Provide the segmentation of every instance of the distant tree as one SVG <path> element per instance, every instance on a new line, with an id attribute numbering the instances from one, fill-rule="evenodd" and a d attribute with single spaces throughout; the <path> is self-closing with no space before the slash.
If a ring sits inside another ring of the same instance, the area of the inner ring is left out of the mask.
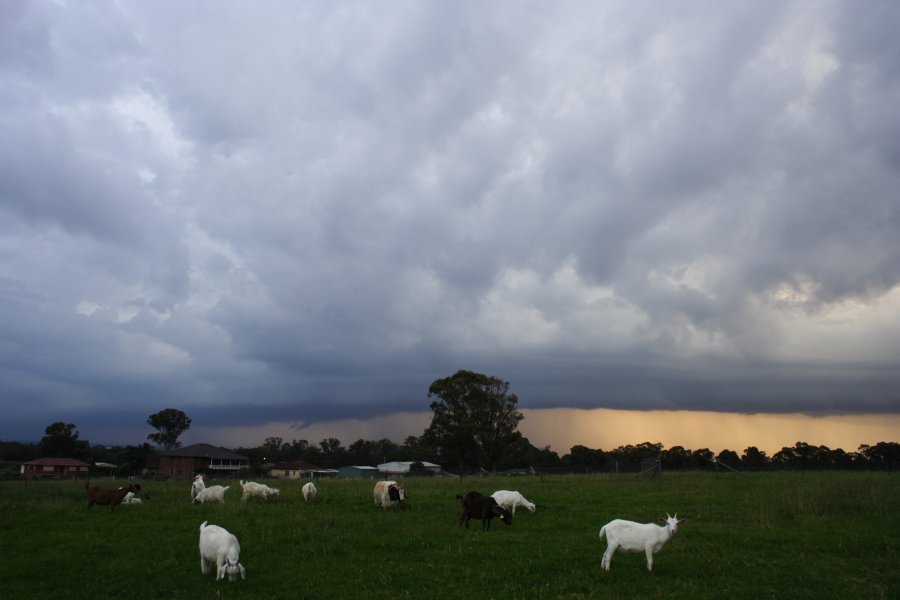
<path id="1" fill-rule="evenodd" d="M 350 445 L 347 449 L 347 457 L 350 462 L 355 465 L 374 465 L 389 461 L 398 459 L 401 453 L 400 449 L 395 443 L 385 438 L 377 441 L 373 441 L 360 439 Z M 411 456 L 407 456 L 407 458 L 416 458 Z"/>
<path id="2" fill-rule="evenodd" d="M 500 468 L 514 468 L 529 467 L 536 468 L 557 467 L 561 465 L 561 460 L 558 454 L 551 450 L 549 446 L 535 447 L 528 439 L 517 432 L 517 438 L 507 446 L 500 463 Z"/>
<path id="3" fill-rule="evenodd" d="M 79 459 L 84 458 L 90 446 L 89 442 L 85 440 L 79 440 L 79 433 L 75 425 L 71 423 L 54 422 L 45 429 L 45 434 L 40 443 L 42 452 L 47 456 L 73 458 Z"/>
<path id="4" fill-rule="evenodd" d="M 661 457 L 662 447 L 661 443 L 643 442 L 637 445 L 631 445 L 621 446 L 613 450 L 608 453 L 609 458 L 617 462 L 619 469 L 628 470 L 639 470 L 643 460 Z"/>
<path id="5" fill-rule="evenodd" d="M 716 457 L 716 461 L 723 463 L 729 467 L 733 469 L 737 469 L 740 461 L 739 457 L 735 451 L 727 449 L 723 449 Z"/>
<path id="6" fill-rule="evenodd" d="M 440 457 L 434 448 L 430 447 L 424 442 L 423 437 L 411 436 L 407 437 L 397 451 L 407 459 L 418 461 L 426 461 L 440 464 Z"/>
<path id="7" fill-rule="evenodd" d="M 599 471 L 605 465 L 607 458 L 606 453 L 601 450 L 591 449 L 582 445 L 576 445 L 571 448 L 569 454 L 562 457 L 561 462 L 567 466 L 580 468 L 583 472 L 584 470 Z"/>
<path id="8" fill-rule="evenodd" d="M 276 463 L 284 459 L 290 449 L 290 445 L 284 444 L 283 439 L 279 437 L 267 437 L 263 444 L 264 456 L 265 462 Z"/>
<path id="9" fill-rule="evenodd" d="M 320 441 L 319 445 L 321 449 L 321 465 L 330 468 L 336 468 L 346 461 L 347 451 L 342 445 L 339 439 L 333 437 L 329 437 Z"/>
<path id="10" fill-rule="evenodd" d="M 479 462 L 493 470 L 507 446 L 514 440 L 518 424 L 524 417 L 516 408 L 518 399 L 515 394 L 508 394 L 509 383 L 498 378 L 460 369 L 453 376 L 435 380 L 429 388 L 428 396 L 439 398 L 430 404 L 433 414 L 431 423 L 422 436 L 431 444 L 451 448 L 456 452 L 461 472 L 467 450 L 475 447 L 479 456 Z"/>
<path id="11" fill-rule="evenodd" d="M 862 444 L 859 448 L 860 453 L 865 456 L 872 465 L 885 468 L 892 473 L 894 465 L 900 462 L 900 443 L 890 442 L 880 442 L 872 446 Z"/>
<path id="12" fill-rule="evenodd" d="M 39 444 L 29 443 L 28 444 L 12 441 L 0 441 L 0 460 L 14 461 L 19 462 L 31 460 L 39 457 L 41 450 Z"/>
<path id="13" fill-rule="evenodd" d="M 114 455 L 110 460 L 113 464 L 117 464 L 117 473 L 122 476 L 126 476 L 138 475 L 149 466 L 150 458 L 154 451 L 152 446 L 148 443 L 144 443 L 139 446 L 130 446 L 113 448 Z"/>
<path id="14" fill-rule="evenodd" d="M 157 429 L 157 433 L 148 434 L 147 438 L 167 452 L 172 449 L 179 448 L 182 444 L 177 440 L 183 432 L 189 429 L 191 424 L 191 420 L 183 411 L 172 408 L 167 408 L 157 413 L 150 415 L 147 421 L 148 424 Z"/>
<path id="15" fill-rule="evenodd" d="M 679 445 L 662 451 L 660 456 L 661 460 L 661 468 L 664 470 L 676 470 L 687 469 L 691 467 L 692 452 Z"/>
<path id="16" fill-rule="evenodd" d="M 707 448 L 702 448 L 692 452 L 692 461 L 694 468 L 705 469 L 711 466 L 714 458 L 713 452 Z"/>
<path id="17" fill-rule="evenodd" d="M 772 455 L 772 463 L 782 468 L 794 468 L 800 465 L 800 459 L 795 452 L 794 448 L 790 447 L 782 447 L 782 449 Z"/>
<path id="18" fill-rule="evenodd" d="M 747 469 L 754 470 L 761 470 L 765 469 L 768 462 L 768 458 L 765 452 L 760 450 L 756 446 L 752 446 L 745 449 L 741 457 L 741 461 Z"/>

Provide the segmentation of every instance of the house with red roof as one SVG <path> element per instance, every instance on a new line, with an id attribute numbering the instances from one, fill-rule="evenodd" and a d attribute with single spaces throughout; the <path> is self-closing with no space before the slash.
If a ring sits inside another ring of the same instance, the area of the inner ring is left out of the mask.
<path id="1" fill-rule="evenodd" d="M 77 459 L 48 457 L 29 461 L 22 464 L 20 470 L 20 475 L 25 478 L 69 478 L 88 477 L 91 465 Z"/>

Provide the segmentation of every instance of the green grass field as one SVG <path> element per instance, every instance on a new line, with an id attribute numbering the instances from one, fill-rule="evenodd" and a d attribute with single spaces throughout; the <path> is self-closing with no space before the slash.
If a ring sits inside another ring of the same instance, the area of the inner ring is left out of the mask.
<path id="1" fill-rule="evenodd" d="M 876 473 L 772 473 L 742 476 L 670 472 L 655 480 L 613 475 L 404 480 L 410 499 L 401 510 L 384 511 L 373 506 L 370 480 L 325 480 L 317 482 L 320 497 L 306 505 L 299 495 L 300 482 L 264 481 L 282 490 L 277 500 L 241 502 L 238 482 L 231 482 L 226 505 L 191 505 L 188 482 L 140 482 L 153 499 L 143 505 L 87 510 L 83 482 L 0 482 L 0 598 L 328 598 L 765 598 L 900 598 L 900 477 Z M 662 514 L 673 511 L 690 518 L 655 558 L 654 571 L 648 574 L 643 555 L 617 553 L 607 574 L 598 567 L 606 543 L 598 539 L 599 526 L 615 517 L 654 522 Z M 521 508 L 509 528 L 496 519 L 491 531 L 483 532 L 475 520 L 470 530 L 458 527 L 458 494 L 473 489 L 488 493 L 498 489 L 517 489 L 538 505 L 534 515 Z M 226 527 L 239 538 L 248 579 L 233 583 L 201 575 L 197 531 L 203 520 Z"/>

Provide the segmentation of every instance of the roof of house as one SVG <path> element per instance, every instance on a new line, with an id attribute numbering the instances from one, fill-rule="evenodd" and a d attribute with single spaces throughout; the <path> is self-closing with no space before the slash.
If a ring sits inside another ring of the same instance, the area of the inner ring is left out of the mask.
<path id="1" fill-rule="evenodd" d="M 161 453 L 161 456 L 198 458 L 228 459 L 233 460 L 241 460 L 245 461 L 249 460 L 247 456 L 241 455 L 222 447 L 213 446 L 209 444 L 199 443 Z"/>
<path id="2" fill-rule="evenodd" d="M 371 470 L 378 470 L 377 467 L 369 466 L 351 465 L 347 465 L 349 466 L 340 467 L 343 468 L 350 469 Z"/>
<path id="3" fill-rule="evenodd" d="M 77 467 L 89 467 L 92 465 L 76 459 L 66 458 L 45 457 L 25 462 L 23 464 L 27 465 L 42 466 L 54 466 Z"/>

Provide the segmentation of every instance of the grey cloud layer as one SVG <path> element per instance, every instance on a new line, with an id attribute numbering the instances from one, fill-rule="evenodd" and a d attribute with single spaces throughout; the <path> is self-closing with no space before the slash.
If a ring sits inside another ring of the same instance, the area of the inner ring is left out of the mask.
<path id="1" fill-rule="evenodd" d="M 0 437 L 37 437 L 51 421 L 143 423 L 149 413 L 175 405 L 205 424 L 303 420 L 424 408 L 430 381 L 466 367 L 508 378 L 525 406 L 593 406 L 761 411 L 897 411 L 900 407 L 896 308 L 900 308 L 900 115 L 900 44 L 895 33 L 900 11 L 894 2 L 749 4 L 721 2 L 664 8 L 656 3 L 392 3 L 385 5 L 314 3 L 7 3 L 0 7 L 0 364 L 4 382 L 0 402 L 11 416 Z"/>

